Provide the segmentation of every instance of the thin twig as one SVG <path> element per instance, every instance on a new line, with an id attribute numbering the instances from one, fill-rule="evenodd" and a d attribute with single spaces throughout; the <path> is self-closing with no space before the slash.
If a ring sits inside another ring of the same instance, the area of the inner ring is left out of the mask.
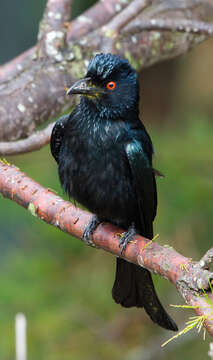
<path id="1" fill-rule="evenodd" d="M 199 35 L 203 35 L 212 36 L 213 34 L 213 23 L 209 23 L 200 21 L 183 19 L 168 19 L 157 18 L 155 19 L 150 19 L 136 20 L 128 25 L 125 29 L 122 30 L 122 34 L 125 35 L 129 34 L 134 34 L 134 35 L 143 31 L 153 30 L 182 32 L 191 33 Z"/>
<path id="2" fill-rule="evenodd" d="M 45 145 L 49 143 L 51 134 L 54 124 L 55 123 L 51 123 L 44 129 L 36 132 L 32 134 L 32 135 L 25 139 L 12 142 L 0 142 L 0 155 L 6 156 L 7 155 L 16 155 L 34 151 L 38 150 L 45 146 Z"/>

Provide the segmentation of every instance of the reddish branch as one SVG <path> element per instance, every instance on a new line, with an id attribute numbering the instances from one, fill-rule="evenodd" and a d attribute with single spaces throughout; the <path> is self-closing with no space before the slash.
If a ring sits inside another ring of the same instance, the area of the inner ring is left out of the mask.
<path id="1" fill-rule="evenodd" d="M 201 288 L 208 289 L 208 278 L 213 279 L 213 274 L 208 271 L 203 269 L 198 262 L 193 262 L 189 259 L 178 253 L 171 247 L 161 246 L 157 243 L 136 235 L 133 242 L 128 246 L 122 257 L 129 261 L 144 267 L 154 273 L 164 277 L 174 284 L 184 298 L 187 304 L 196 306 L 195 313 L 199 315 L 208 315 L 212 310 L 207 302 L 205 298 L 199 290 Z M 29 178 L 17 168 L 14 166 L 0 162 L 0 191 L 3 196 L 14 201 L 25 208 L 29 210 L 31 214 L 38 217 L 44 221 L 80 239 L 85 228 L 93 215 L 77 208 L 69 202 L 64 200 L 47 189 L 44 188 L 33 180 Z M 117 256 L 121 256 L 119 247 L 118 234 L 124 232 L 111 224 L 105 223 L 98 226 L 93 237 L 92 246 L 100 248 Z M 212 314 L 205 320 L 205 325 L 209 333 L 213 336 L 213 316 Z M 208 293 L 209 298 L 213 301 L 213 295 Z M 205 256 L 209 258 L 213 254 Z"/>

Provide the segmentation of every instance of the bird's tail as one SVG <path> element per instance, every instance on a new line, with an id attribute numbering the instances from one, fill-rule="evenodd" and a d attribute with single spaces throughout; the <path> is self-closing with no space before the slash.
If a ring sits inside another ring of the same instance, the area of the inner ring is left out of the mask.
<path id="1" fill-rule="evenodd" d="M 161 304 L 156 293 L 150 272 L 143 268 L 134 264 L 128 262 L 120 258 L 117 258 L 116 276 L 112 291 L 112 295 L 115 302 L 120 304 L 125 307 L 143 307 L 152 320 L 154 322 L 166 329 L 176 331 L 178 330 L 177 326 L 175 323 L 167 313 Z"/>

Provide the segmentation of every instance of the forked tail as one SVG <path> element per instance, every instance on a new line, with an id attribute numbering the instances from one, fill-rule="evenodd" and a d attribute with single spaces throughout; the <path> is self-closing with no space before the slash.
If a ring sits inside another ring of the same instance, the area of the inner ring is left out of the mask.
<path id="1" fill-rule="evenodd" d="M 120 304 L 125 307 L 143 307 L 152 320 L 154 322 L 166 329 L 176 331 L 178 330 L 177 326 L 175 323 L 167 313 L 161 304 L 156 293 L 150 272 L 143 268 L 134 264 L 128 262 L 120 258 L 117 258 L 116 275 L 115 281 L 112 290 L 112 296 L 116 303 Z"/>

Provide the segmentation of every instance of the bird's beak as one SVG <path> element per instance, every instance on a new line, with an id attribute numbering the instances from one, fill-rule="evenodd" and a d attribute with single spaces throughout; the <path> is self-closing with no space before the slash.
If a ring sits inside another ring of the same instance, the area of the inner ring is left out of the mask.
<path id="1" fill-rule="evenodd" d="M 90 77 L 86 77 L 88 78 L 84 78 L 78 81 L 67 90 L 66 94 L 69 95 L 74 94 L 78 94 L 92 96 L 98 96 L 99 94 L 104 92 L 103 89 L 97 87 L 93 85 Z"/>

